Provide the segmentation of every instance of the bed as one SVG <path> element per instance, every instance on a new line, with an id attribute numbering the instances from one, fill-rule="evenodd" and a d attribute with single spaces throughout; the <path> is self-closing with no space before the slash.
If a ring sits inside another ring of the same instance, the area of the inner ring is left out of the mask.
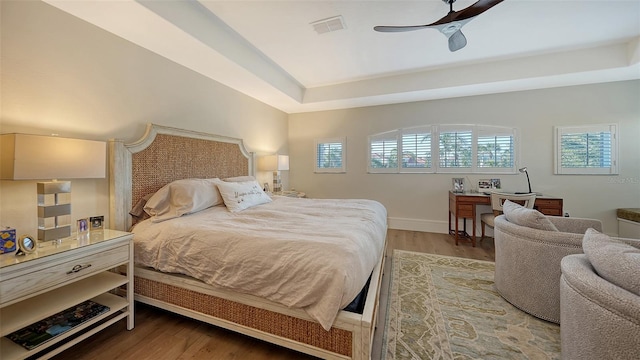
<path id="1" fill-rule="evenodd" d="M 308 304 L 284 301 L 263 293 L 254 294 L 240 288 L 217 286 L 207 279 L 199 279 L 197 274 L 185 270 L 176 265 L 163 268 L 152 260 L 146 262 L 137 255 L 142 254 L 141 247 L 146 246 L 156 249 L 170 249 L 171 239 L 165 239 L 161 245 L 142 245 L 143 241 L 155 241 L 155 234 L 171 232 L 167 230 L 158 232 L 157 224 L 151 226 L 148 219 L 134 227 L 137 265 L 135 271 L 135 297 L 138 301 L 305 353 L 327 359 L 370 359 L 372 343 L 378 311 L 378 303 L 385 257 L 386 215 L 384 210 L 384 226 L 378 228 L 371 237 L 382 238 L 380 248 L 361 271 L 367 271 L 367 283 L 359 292 L 364 301 L 358 312 L 343 310 L 344 300 L 333 315 L 323 315 L 309 310 Z M 121 230 L 130 230 L 137 220 L 128 213 L 146 195 L 153 193 L 180 179 L 225 179 L 252 176 L 254 167 L 253 155 L 245 150 L 242 140 L 149 124 L 143 138 L 129 145 L 115 140 L 109 142 L 110 168 L 110 227 Z M 244 216 L 269 216 L 264 211 L 282 212 L 285 207 L 306 205 L 307 209 L 328 206 L 329 200 L 311 200 L 273 197 L 272 202 L 242 211 Z M 229 213 L 223 206 L 216 206 L 184 217 L 192 222 L 189 229 L 202 222 L 197 217 L 220 216 L 228 221 Z M 357 201 L 348 206 L 357 206 L 371 207 L 365 201 Z M 143 228 L 155 229 L 143 236 Z M 254 234 L 256 241 L 264 239 Z M 306 202 L 317 201 L 313 206 Z M 301 215 L 304 210 L 294 210 Z M 213 223 L 224 223 L 218 219 Z M 173 253 L 182 251 L 174 248 Z M 293 227 L 290 232 L 298 231 Z"/>

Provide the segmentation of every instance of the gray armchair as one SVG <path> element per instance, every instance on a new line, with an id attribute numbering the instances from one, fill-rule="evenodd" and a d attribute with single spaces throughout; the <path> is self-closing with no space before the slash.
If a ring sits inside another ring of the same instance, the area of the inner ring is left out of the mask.
<path id="1" fill-rule="evenodd" d="M 618 286 L 602 277 L 597 273 L 586 255 L 582 254 L 566 256 L 561 263 L 562 275 L 560 283 L 561 305 L 561 339 L 562 359 L 567 360 L 599 360 L 640 359 L 640 295 Z M 611 261 L 617 261 L 617 257 L 612 257 Z M 632 273 L 631 276 L 637 276 L 637 273 Z"/>
<path id="2" fill-rule="evenodd" d="M 582 253 L 582 240 L 585 232 L 589 227 L 601 231 L 603 226 L 599 220 L 564 217 L 545 216 L 534 210 L 521 208 L 516 212 L 512 210 L 513 205 L 505 203 L 505 215 L 496 217 L 494 230 L 495 246 L 495 285 L 498 292 L 502 297 L 518 308 L 539 318 L 556 323 L 560 323 L 560 280 L 561 272 L 560 263 L 562 258 L 568 255 Z M 520 220 L 524 209 L 529 219 L 535 214 L 535 221 L 529 221 L 528 226 L 517 225 L 523 221 L 511 221 L 506 218 Z"/>

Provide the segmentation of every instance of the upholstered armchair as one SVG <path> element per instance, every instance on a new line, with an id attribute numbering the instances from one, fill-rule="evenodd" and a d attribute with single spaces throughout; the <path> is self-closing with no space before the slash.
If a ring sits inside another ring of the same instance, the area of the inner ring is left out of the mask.
<path id="1" fill-rule="evenodd" d="M 582 240 L 586 230 L 591 227 L 601 232 L 603 226 L 599 220 L 565 217 L 546 216 L 533 209 L 527 209 L 517 204 L 507 201 L 504 205 L 504 214 L 495 218 L 494 236 L 495 246 L 495 288 L 501 296 L 519 309 L 542 319 L 556 323 L 560 323 L 560 291 L 559 287 L 561 272 L 560 263 L 562 258 L 568 255 L 582 253 Z"/>
<path id="2" fill-rule="evenodd" d="M 627 243 L 607 243 L 606 236 L 590 230 L 584 239 L 584 254 L 569 255 L 561 260 L 562 275 L 560 283 L 561 325 L 561 341 L 562 359 L 568 360 L 640 359 L 640 277 L 640 240 L 620 239 Z"/>

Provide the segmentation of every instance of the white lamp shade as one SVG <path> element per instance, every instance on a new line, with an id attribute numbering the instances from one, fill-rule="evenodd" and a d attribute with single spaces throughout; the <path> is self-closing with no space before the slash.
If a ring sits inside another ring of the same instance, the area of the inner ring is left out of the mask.
<path id="1" fill-rule="evenodd" d="M 274 171 L 289 170 L 289 156 L 285 155 L 279 155 L 270 155 L 259 158 L 259 169 L 263 171 Z"/>
<path id="2" fill-rule="evenodd" d="M 23 134 L 2 134 L 0 140 L 0 178 L 4 180 L 39 180 L 93 178 L 106 178 L 106 142 L 98 141 Z"/>

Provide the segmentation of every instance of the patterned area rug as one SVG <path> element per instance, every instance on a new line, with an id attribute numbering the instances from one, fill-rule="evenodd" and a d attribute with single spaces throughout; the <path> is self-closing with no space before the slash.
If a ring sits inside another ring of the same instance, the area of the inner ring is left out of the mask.
<path id="1" fill-rule="evenodd" d="M 483 261 L 396 250 L 393 255 L 391 285 L 382 353 L 382 359 L 390 360 L 413 359 L 560 359 L 560 329 L 558 325 L 538 319 L 519 310 L 501 298 L 494 288 L 494 263 Z"/>

